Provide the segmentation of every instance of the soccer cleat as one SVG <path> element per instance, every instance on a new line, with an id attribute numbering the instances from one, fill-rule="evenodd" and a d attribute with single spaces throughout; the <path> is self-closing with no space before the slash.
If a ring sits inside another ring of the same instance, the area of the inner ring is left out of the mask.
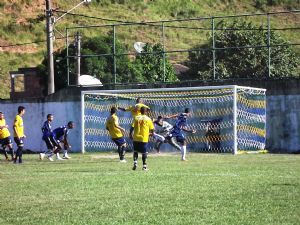
<path id="1" fill-rule="evenodd" d="M 67 156 L 63 156 L 62 160 L 63 159 L 70 159 L 72 157 Z"/>
<path id="2" fill-rule="evenodd" d="M 144 171 L 148 171 L 148 169 L 146 165 L 144 165 L 142 169 Z"/>
<path id="3" fill-rule="evenodd" d="M 119 161 L 121 162 L 119 163 L 124 163 L 128 162 L 124 159 Z"/>
<path id="4" fill-rule="evenodd" d="M 137 166 L 137 164 L 134 164 L 132 170 L 136 170 Z"/>
<path id="5" fill-rule="evenodd" d="M 64 160 L 64 159 L 60 157 L 56 157 L 57 160 Z"/>
<path id="6" fill-rule="evenodd" d="M 47 157 L 49 161 L 52 161 L 50 162 L 54 161 L 52 157 Z"/>
<path id="7" fill-rule="evenodd" d="M 43 160 L 45 156 L 45 153 L 39 153 L 40 160 Z"/>

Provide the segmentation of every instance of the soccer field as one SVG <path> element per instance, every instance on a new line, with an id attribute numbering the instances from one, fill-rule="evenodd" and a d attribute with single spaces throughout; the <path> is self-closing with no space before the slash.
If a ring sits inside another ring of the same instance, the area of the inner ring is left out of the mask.
<path id="1" fill-rule="evenodd" d="M 132 161 L 131 153 L 127 153 L 127 163 L 119 163 L 115 153 L 103 154 L 73 154 L 72 160 L 51 162 L 47 161 L 39 161 L 37 155 L 24 155 L 24 165 L 15 165 L 4 161 L 2 155 L 0 163 L 0 224 L 151 224 L 300 224 L 300 155 L 246 154 L 242 155 L 202 154 L 188 154 L 188 162 L 181 162 L 179 154 L 150 154 L 148 160 L 149 171 L 141 171 L 140 156 L 138 171 L 131 171 Z"/>

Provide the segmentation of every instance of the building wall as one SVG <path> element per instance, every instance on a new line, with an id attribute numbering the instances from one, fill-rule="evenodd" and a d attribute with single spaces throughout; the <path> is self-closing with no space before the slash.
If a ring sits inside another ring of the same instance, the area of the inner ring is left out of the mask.
<path id="1" fill-rule="evenodd" d="M 26 108 L 25 114 L 23 118 L 26 138 L 25 141 L 24 148 L 39 152 L 39 151 L 46 150 L 46 146 L 42 139 L 42 135 L 41 128 L 45 120 L 46 122 L 46 116 L 50 113 L 54 115 L 54 120 L 52 123 L 52 127 L 53 129 L 60 126 L 65 125 L 71 120 L 75 122 L 75 129 L 71 130 L 69 134 L 69 139 L 72 147 L 72 151 L 80 151 L 81 147 L 81 115 L 80 102 L 49 102 L 11 103 L 5 102 L 7 103 L 0 103 L 0 111 L 4 112 L 7 124 L 9 125 L 9 129 L 11 133 L 11 136 L 13 136 L 13 122 L 16 115 L 18 106 L 21 105 Z"/>

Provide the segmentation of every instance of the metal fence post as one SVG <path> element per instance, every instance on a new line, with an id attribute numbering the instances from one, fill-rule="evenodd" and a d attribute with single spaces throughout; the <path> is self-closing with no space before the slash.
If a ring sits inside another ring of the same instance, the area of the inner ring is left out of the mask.
<path id="1" fill-rule="evenodd" d="M 165 29 L 164 22 L 162 22 L 162 32 L 163 48 L 163 82 L 167 81 L 166 80 L 166 62 L 165 47 Z"/>
<path id="2" fill-rule="evenodd" d="M 272 77 L 271 76 L 271 54 L 270 39 L 271 38 L 270 35 L 271 35 L 270 32 L 270 14 L 267 14 L 267 40 L 268 44 L 267 42 L 268 52 L 268 78 Z"/>
<path id="3" fill-rule="evenodd" d="M 213 61 L 213 80 L 217 79 L 216 78 L 216 62 L 215 47 L 215 21 L 214 17 L 211 17 L 211 24 L 212 40 L 212 45 Z"/>
<path id="4" fill-rule="evenodd" d="M 66 55 L 67 59 L 66 57 L 67 63 L 67 86 L 71 85 L 70 84 L 70 67 L 69 62 L 70 64 L 69 59 L 69 35 L 68 28 L 66 28 Z"/>
<path id="5" fill-rule="evenodd" d="M 117 69 L 116 66 L 117 68 L 116 61 L 116 28 L 114 24 L 113 26 L 113 65 L 114 63 L 113 68 L 114 80 L 114 84 L 118 83 L 117 82 L 117 78 L 116 69 Z"/>

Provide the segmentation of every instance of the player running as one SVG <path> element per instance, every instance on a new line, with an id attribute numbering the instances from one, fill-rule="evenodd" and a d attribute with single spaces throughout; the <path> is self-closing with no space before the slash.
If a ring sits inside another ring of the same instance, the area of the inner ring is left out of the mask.
<path id="1" fill-rule="evenodd" d="M 118 151 L 120 162 L 126 162 L 125 158 L 125 154 L 126 142 L 124 138 L 125 129 L 120 126 L 118 120 L 119 120 L 116 114 L 117 110 L 117 108 L 116 107 L 112 107 L 110 111 L 111 115 L 107 118 L 106 123 L 106 128 L 108 131 L 111 137 L 114 142 L 118 147 Z"/>
<path id="2" fill-rule="evenodd" d="M 4 113 L 0 112 L 0 144 L 2 145 L 2 149 L 6 159 L 6 160 L 10 161 L 9 160 L 6 150 L 6 148 L 7 146 L 11 154 L 11 160 L 15 159 L 14 158 L 14 153 L 12 145 L 12 141 L 10 135 L 10 133 L 8 129 L 8 125 L 7 125 L 4 117 Z"/>
<path id="3" fill-rule="evenodd" d="M 181 156 L 182 154 L 181 160 L 184 161 L 186 160 L 186 150 L 187 142 L 185 137 L 183 133 L 183 131 L 193 133 L 197 132 L 195 130 L 191 130 L 186 127 L 187 117 L 191 115 L 189 108 L 186 108 L 184 112 L 185 113 L 177 114 L 173 115 L 166 118 L 175 118 L 177 117 L 175 124 L 170 132 L 170 133 L 167 139 L 170 144 L 181 151 Z M 180 145 L 176 144 L 179 143 Z"/>
<path id="4" fill-rule="evenodd" d="M 19 106 L 18 109 L 18 113 L 15 118 L 13 126 L 14 134 L 14 140 L 17 145 L 18 148 L 17 149 L 16 154 L 14 158 L 14 163 L 16 163 L 17 161 L 17 159 L 19 159 L 18 161 L 20 163 L 24 162 L 22 160 L 22 156 L 24 144 L 24 138 L 26 138 L 26 134 L 25 136 L 24 131 L 23 117 L 25 113 L 25 107 L 23 106 Z"/>
<path id="5" fill-rule="evenodd" d="M 56 156 L 59 160 L 60 159 L 62 158 L 59 156 L 59 152 L 62 148 L 60 144 L 61 143 L 63 143 L 64 147 L 63 153 L 63 157 L 62 159 L 68 159 L 72 158 L 68 155 L 68 149 L 72 148 L 68 141 L 68 136 L 69 130 L 74 128 L 75 126 L 73 122 L 74 121 L 69 121 L 67 125 L 59 127 L 53 130 L 53 140 L 55 144 L 54 144 L 57 148 Z"/>
<path id="6" fill-rule="evenodd" d="M 147 113 L 147 108 L 145 107 L 141 107 L 140 109 L 141 115 L 136 116 L 134 119 L 130 132 L 130 138 L 133 139 L 133 143 L 134 151 L 133 156 L 134 164 L 132 170 L 136 170 L 137 167 L 138 153 L 142 153 L 143 168 L 141 169 L 146 170 L 148 170 L 146 161 L 147 157 L 147 147 L 149 140 L 149 135 L 153 135 L 154 127 L 152 120 L 146 115 Z"/>

